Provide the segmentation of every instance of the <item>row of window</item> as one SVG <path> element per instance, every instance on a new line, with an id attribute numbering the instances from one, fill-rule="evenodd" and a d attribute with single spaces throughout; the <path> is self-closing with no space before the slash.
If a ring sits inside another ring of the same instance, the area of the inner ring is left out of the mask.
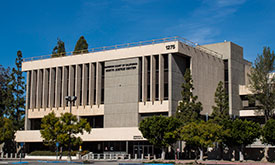
<path id="1" fill-rule="evenodd" d="M 97 67 L 97 63 L 91 63 L 76 65 L 52 68 L 41 69 L 37 70 L 29 71 L 28 72 L 27 82 L 28 88 L 27 102 L 28 108 L 46 108 L 55 107 L 68 106 L 68 101 L 67 103 L 64 96 L 77 96 L 77 101 L 72 104 L 77 105 L 91 105 L 99 103 L 100 104 L 104 104 L 104 96 L 105 66 L 104 62 L 100 62 Z M 146 71 L 147 69 L 146 78 L 147 76 L 146 90 L 146 100 L 149 101 L 151 100 L 151 77 L 150 79 L 151 74 L 155 74 L 155 82 L 153 85 L 155 89 L 154 92 L 155 100 L 160 100 L 159 86 L 160 82 L 159 75 L 159 55 L 152 56 L 155 65 L 151 66 L 151 56 L 144 57 L 146 61 Z M 163 80 L 164 84 L 161 84 L 164 86 L 163 93 L 163 99 L 166 100 L 168 99 L 168 56 L 169 55 L 165 54 L 160 56 L 164 57 L 163 58 Z M 142 101 L 142 71 L 142 58 L 140 58 L 139 67 L 140 72 L 139 77 L 139 100 Z M 99 79 L 97 83 L 97 74 L 101 77 Z M 98 74 L 96 69 L 100 69 L 100 72 Z M 152 69 L 155 73 L 151 73 Z M 153 69 L 150 67 L 156 67 Z M 101 85 L 98 87 L 97 89 L 97 85 Z M 99 91 L 95 91 L 98 89 Z"/>

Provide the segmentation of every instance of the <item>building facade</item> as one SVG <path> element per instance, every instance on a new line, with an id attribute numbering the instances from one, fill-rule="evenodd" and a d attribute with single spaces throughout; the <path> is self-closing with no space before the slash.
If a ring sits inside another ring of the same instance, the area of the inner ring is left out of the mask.
<path id="1" fill-rule="evenodd" d="M 181 99 L 181 85 L 184 81 L 183 76 L 187 68 L 191 70 L 194 86 L 194 93 L 203 106 L 202 115 L 210 115 L 214 104 L 214 94 L 220 80 L 224 82 L 229 95 L 230 115 L 239 116 L 243 103 L 239 94 L 240 86 L 247 85 L 247 74 L 251 64 L 243 58 L 243 48 L 231 42 L 226 42 L 200 46 L 179 37 L 163 39 L 118 45 L 93 49 L 89 53 L 77 55 L 70 55 L 56 58 L 44 57 L 24 59 L 22 70 L 27 73 L 25 130 L 16 132 L 16 142 L 25 142 L 29 152 L 36 150 L 43 146 L 40 131 L 41 118 L 53 111 L 58 117 L 62 113 L 69 112 L 69 104 L 65 101 L 65 96 L 77 96 L 77 100 L 73 104 L 71 112 L 79 118 L 86 118 L 92 127 L 92 131 L 81 136 L 84 142 L 83 149 L 89 150 L 95 153 L 117 152 L 135 154 L 139 153 L 154 154 L 156 149 L 143 138 L 141 133 L 138 129 L 139 122 L 146 117 L 156 115 L 170 116 L 176 113 L 178 103 Z"/>

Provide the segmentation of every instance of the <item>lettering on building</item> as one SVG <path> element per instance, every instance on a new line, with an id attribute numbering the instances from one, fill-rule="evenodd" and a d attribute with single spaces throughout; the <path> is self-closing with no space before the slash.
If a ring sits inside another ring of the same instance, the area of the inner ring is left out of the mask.
<path id="1" fill-rule="evenodd" d="M 108 72 L 112 72 L 123 71 L 130 70 L 134 70 L 136 69 L 138 64 L 136 63 L 127 63 L 125 64 L 121 64 L 115 65 L 105 66 L 105 71 Z"/>
<path id="2" fill-rule="evenodd" d="M 166 50 L 171 50 L 176 48 L 176 46 L 174 45 L 167 45 L 166 48 Z"/>
<path id="3" fill-rule="evenodd" d="M 133 136 L 133 139 L 143 139 L 143 137 L 141 136 Z"/>

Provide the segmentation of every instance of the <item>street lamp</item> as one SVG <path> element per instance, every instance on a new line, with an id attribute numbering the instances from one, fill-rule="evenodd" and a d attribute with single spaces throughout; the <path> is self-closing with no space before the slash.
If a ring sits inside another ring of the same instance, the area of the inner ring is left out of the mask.
<path id="1" fill-rule="evenodd" d="M 65 96 L 66 101 L 69 102 L 70 102 L 70 114 L 72 114 L 72 103 L 77 100 L 77 96 Z M 71 162 L 71 138 L 69 135 L 69 159 Z"/>
<path id="2" fill-rule="evenodd" d="M 70 102 L 70 113 L 72 113 L 72 103 L 77 100 L 77 96 L 65 96 L 66 101 Z"/>

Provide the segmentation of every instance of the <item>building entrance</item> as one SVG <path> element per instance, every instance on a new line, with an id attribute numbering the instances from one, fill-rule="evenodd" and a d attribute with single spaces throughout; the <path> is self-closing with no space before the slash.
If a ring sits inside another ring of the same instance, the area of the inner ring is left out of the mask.
<path id="1" fill-rule="evenodd" d="M 136 153 L 137 154 L 137 158 L 141 158 L 141 154 L 144 154 L 142 155 L 147 156 L 149 153 L 151 156 L 154 155 L 154 149 L 153 145 L 133 145 L 133 155 L 134 153 L 133 157 Z"/>

